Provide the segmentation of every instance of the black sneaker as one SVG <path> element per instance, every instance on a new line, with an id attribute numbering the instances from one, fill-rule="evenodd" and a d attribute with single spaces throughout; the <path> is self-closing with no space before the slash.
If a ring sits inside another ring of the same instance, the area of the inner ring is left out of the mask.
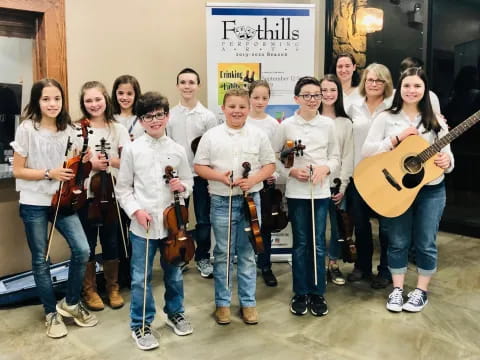
<path id="1" fill-rule="evenodd" d="M 403 304 L 403 310 L 407 311 L 408 312 L 420 312 L 428 303 L 427 292 L 421 289 L 417 288 L 415 290 L 411 291 L 408 295 L 408 300 L 407 302 Z"/>
<path id="2" fill-rule="evenodd" d="M 323 316 L 327 314 L 328 313 L 328 309 L 326 301 L 324 297 L 320 295 L 312 294 L 314 295 L 310 295 L 309 306 L 310 312 L 315 316 Z"/>
<path id="3" fill-rule="evenodd" d="M 277 280 L 271 269 L 267 269 L 269 270 L 262 271 L 262 277 L 266 285 L 270 287 L 276 287 L 278 284 Z"/>
<path id="4" fill-rule="evenodd" d="M 392 284 L 392 279 L 390 278 L 385 277 L 378 274 L 378 275 L 373 278 L 371 283 L 371 287 L 374 289 L 383 289 Z"/>
<path id="5" fill-rule="evenodd" d="M 366 274 L 361 270 L 355 267 L 351 273 L 347 275 L 347 280 L 350 282 L 355 282 L 359 281 L 363 279 L 367 279 L 371 278 L 371 273 L 367 274 Z"/>
<path id="6" fill-rule="evenodd" d="M 290 311 L 294 314 L 299 316 L 304 315 L 307 313 L 308 307 L 308 295 L 294 295 L 291 301 Z"/>

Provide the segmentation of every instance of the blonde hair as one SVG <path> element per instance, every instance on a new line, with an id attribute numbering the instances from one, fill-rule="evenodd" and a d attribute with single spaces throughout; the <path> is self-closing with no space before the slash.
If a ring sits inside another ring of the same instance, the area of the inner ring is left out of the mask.
<path id="1" fill-rule="evenodd" d="M 225 105 L 226 101 L 228 98 L 233 96 L 244 97 L 249 101 L 249 93 L 247 90 L 240 88 L 234 88 L 227 90 L 224 96 L 223 101 L 223 105 Z"/>
<path id="2" fill-rule="evenodd" d="M 365 84 L 368 72 L 372 72 L 376 74 L 379 79 L 385 81 L 384 85 L 384 89 L 383 98 L 389 98 L 393 93 L 393 84 L 391 74 L 388 68 L 384 65 L 376 63 L 372 63 L 364 70 L 361 79 L 359 86 L 359 92 L 361 96 L 366 97 L 366 93 Z"/>

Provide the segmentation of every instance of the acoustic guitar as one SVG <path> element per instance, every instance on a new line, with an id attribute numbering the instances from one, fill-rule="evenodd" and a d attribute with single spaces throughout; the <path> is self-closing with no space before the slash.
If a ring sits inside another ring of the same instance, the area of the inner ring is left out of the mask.
<path id="1" fill-rule="evenodd" d="M 431 145 L 419 135 L 411 135 L 406 138 L 393 150 L 363 159 L 354 170 L 354 182 L 361 196 L 370 207 L 379 214 L 386 217 L 396 217 L 402 215 L 412 204 L 420 190 L 424 185 L 441 176 L 444 170 L 434 164 L 434 157 L 443 148 L 462 134 L 480 120 L 480 109 L 444 136 L 436 141 Z"/>

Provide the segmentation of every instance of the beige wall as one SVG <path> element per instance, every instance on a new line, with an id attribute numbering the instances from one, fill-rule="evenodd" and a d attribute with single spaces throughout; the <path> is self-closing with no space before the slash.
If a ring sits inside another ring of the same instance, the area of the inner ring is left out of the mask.
<path id="1" fill-rule="evenodd" d="M 83 83 L 90 80 L 98 80 L 104 83 L 109 91 L 115 78 L 119 75 L 129 73 L 138 78 L 144 91 L 157 90 L 168 96 L 172 105 L 178 101 L 175 85 L 177 72 L 184 67 L 194 67 L 206 84 L 206 43 L 205 2 L 198 0 L 141 0 L 137 1 L 117 0 L 66 0 L 66 23 L 68 83 L 70 110 L 74 119 L 80 117 L 79 102 L 79 90 Z M 18 216 L 18 202 L 12 181 L 3 181 L 0 187 L 0 277 L 10 274 L 31 269 L 30 256 L 25 239 L 23 225 Z M 316 17 L 315 50 L 315 72 L 318 76 L 323 75 L 324 51 L 325 6 L 323 0 L 299 1 L 277 1 L 275 3 L 312 3 L 316 5 Z M 65 243 L 58 235 L 55 239 L 52 259 L 56 262 L 64 259 L 68 253 Z M 206 88 L 200 95 L 200 100 L 206 103 Z M 260 3 L 261 1 L 248 0 L 236 2 Z M 215 0 L 215 4 L 228 1 Z"/>

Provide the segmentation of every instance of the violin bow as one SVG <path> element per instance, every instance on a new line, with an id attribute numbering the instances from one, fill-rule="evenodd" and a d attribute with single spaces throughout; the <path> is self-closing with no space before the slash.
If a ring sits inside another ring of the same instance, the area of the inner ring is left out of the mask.
<path id="1" fill-rule="evenodd" d="M 49 257 L 52 241 L 54 232 L 59 209 L 61 200 L 62 191 L 64 183 L 64 181 L 60 181 L 59 188 L 59 192 L 57 204 L 51 228 L 50 229 L 49 235 L 47 243 L 47 248 L 46 252 L 45 261 L 47 262 Z M 67 140 L 67 145 L 64 157 L 64 165 L 66 162 L 66 160 L 70 149 L 72 144 L 70 136 L 69 136 Z"/>
<path id="2" fill-rule="evenodd" d="M 147 221 L 146 238 L 146 245 L 145 258 L 144 279 L 143 303 L 142 322 L 142 336 L 146 335 L 145 334 L 145 330 L 146 304 L 147 283 L 148 269 L 149 245 L 149 235 L 150 223 L 151 222 Z"/>
<path id="3" fill-rule="evenodd" d="M 229 200 L 228 221 L 228 226 L 227 247 L 227 257 L 226 278 L 226 287 L 229 292 L 230 290 L 230 261 L 231 243 L 231 239 L 232 231 L 231 227 L 232 217 L 232 206 L 233 184 L 233 171 L 232 169 L 230 176 L 230 189 Z"/>
<path id="4" fill-rule="evenodd" d="M 311 203 L 312 225 L 312 236 L 313 249 L 314 271 L 314 282 L 316 287 L 318 283 L 317 272 L 317 262 L 316 241 L 316 235 L 315 228 L 316 230 L 315 221 L 315 210 L 314 206 L 313 187 L 313 167 L 311 164 L 309 169 L 310 177 L 310 187 Z"/>

